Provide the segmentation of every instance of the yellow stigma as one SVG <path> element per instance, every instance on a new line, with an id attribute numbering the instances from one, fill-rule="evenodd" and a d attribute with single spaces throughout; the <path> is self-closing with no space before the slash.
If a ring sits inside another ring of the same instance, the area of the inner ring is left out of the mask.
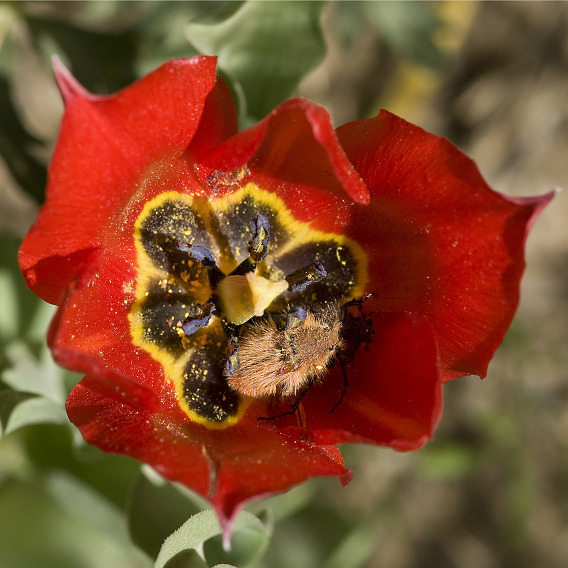
<path id="1" fill-rule="evenodd" d="M 288 283 L 284 280 L 272 281 L 253 272 L 242 275 L 230 275 L 221 280 L 216 288 L 222 312 L 230 323 L 241 325 L 253 317 L 259 317 L 263 315 L 267 307 L 283 292 L 288 288 Z"/>

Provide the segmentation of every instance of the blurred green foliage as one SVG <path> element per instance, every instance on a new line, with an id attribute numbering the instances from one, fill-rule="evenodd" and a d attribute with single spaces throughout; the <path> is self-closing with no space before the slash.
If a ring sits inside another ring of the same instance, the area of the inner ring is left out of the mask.
<path id="1" fill-rule="evenodd" d="M 233 92 L 238 93 L 242 108 L 246 109 L 245 123 L 254 122 L 264 117 L 279 103 L 292 94 L 300 79 L 319 64 L 324 57 L 325 49 L 321 27 L 321 16 L 325 4 L 321 2 L 307 2 L 281 1 L 277 3 L 248 2 L 227 20 L 213 24 L 190 23 L 187 29 L 188 40 L 202 53 L 218 56 L 218 66 L 230 76 Z"/>
<path id="2" fill-rule="evenodd" d="M 431 68 L 439 69 L 444 60 L 444 54 L 434 40 L 436 34 L 444 24 L 430 2 L 413 1 L 399 2 L 392 1 L 374 2 L 353 0 L 337 3 L 337 32 L 342 41 L 349 45 L 353 45 L 364 27 L 368 26 L 377 30 L 388 49 L 395 54 Z"/>

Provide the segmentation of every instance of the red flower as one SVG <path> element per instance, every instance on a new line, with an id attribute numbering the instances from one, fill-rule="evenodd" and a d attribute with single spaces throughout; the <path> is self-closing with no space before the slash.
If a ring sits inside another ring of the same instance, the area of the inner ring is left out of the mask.
<path id="1" fill-rule="evenodd" d="M 170 62 L 113 97 L 91 96 L 58 64 L 55 71 L 67 107 L 50 171 L 46 203 L 21 247 L 19 262 L 29 285 L 42 299 L 60 306 L 49 333 L 49 344 L 59 364 L 87 374 L 68 396 L 67 412 L 87 441 L 107 451 L 130 455 L 153 466 L 168 479 L 182 482 L 210 500 L 226 525 L 246 500 L 284 490 L 315 475 L 336 475 L 346 484 L 350 477 L 336 445 L 345 442 L 375 443 L 405 450 L 418 448 L 431 436 L 440 414 L 442 381 L 468 374 L 483 375 L 515 312 L 524 263 L 523 248 L 528 228 L 552 195 L 529 199 L 508 198 L 491 191 L 472 162 L 451 144 L 383 111 L 376 118 L 349 123 L 334 131 L 326 110 L 301 98 L 285 102 L 257 125 L 238 134 L 235 110 L 228 89 L 215 74 L 215 58 L 198 57 Z"/>

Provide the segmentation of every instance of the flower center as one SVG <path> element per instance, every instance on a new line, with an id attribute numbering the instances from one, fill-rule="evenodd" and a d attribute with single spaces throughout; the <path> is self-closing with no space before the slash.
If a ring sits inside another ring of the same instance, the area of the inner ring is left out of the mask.
<path id="1" fill-rule="evenodd" d="M 327 273 L 321 263 L 315 263 L 297 270 L 292 274 L 281 280 L 271 280 L 257 273 L 257 264 L 267 256 L 270 227 L 268 220 L 262 214 L 258 214 L 252 222 L 253 236 L 249 244 L 249 256 L 236 267 L 229 275 L 225 276 L 218 267 L 210 251 L 201 246 L 192 246 L 191 244 L 177 243 L 177 249 L 188 253 L 190 257 L 201 262 L 209 272 L 210 285 L 214 292 L 213 302 L 218 306 L 217 310 L 229 324 L 241 325 L 255 317 L 262 317 L 274 300 L 288 289 L 293 292 L 304 291 L 307 286 L 326 277 Z M 201 310 L 194 306 L 194 314 L 188 317 L 182 326 L 186 335 L 190 335 L 184 327 L 191 325 L 192 333 L 197 330 L 194 322 L 200 322 L 199 327 L 207 324 L 208 320 L 203 319 Z"/>
<path id="2" fill-rule="evenodd" d="M 224 428 L 237 422 L 245 413 L 253 394 L 229 386 L 231 372 L 246 354 L 246 348 L 239 347 L 239 334 L 263 322 L 273 321 L 279 332 L 293 328 L 293 321 L 304 321 L 298 310 L 324 305 L 337 306 L 338 302 L 362 295 L 366 279 L 366 257 L 358 244 L 339 234 L 323 232 L 297 220 L 283 202 L 272 193 L 249 183 L 244 188 L 217 199 L 206 200 L 177 192 L 165 192 L 146 203 L 135 224 L 134 238 L 137 254 L 136 299 L 129 312 L 132 340 L 163 366 L 165 378 L 174 386 L 179 405 L 190 419 L 211 428 Z M 284 351 L 291 362 L 298 347 L 298 333 L 302 325 L 288 338 Z M 333 329 L 317 309 L 312 311 L 316 327 Z M 325 373 L 326 361 L 320 357 L 312 365 Z M 325 338 L 332 346 L 337 343 L 333 335 Z"/>

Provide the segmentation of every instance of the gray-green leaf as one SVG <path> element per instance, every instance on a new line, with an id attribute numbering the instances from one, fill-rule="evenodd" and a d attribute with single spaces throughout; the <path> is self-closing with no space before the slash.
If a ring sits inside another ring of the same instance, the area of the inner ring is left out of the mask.
<path id="1" fill-rule="evenodd" d="M 218 548 L 221 549 L 220 540 L 222 530 L 215 512 L 211 510 L 206 510 L 194 515 L 165 541 L 156 561 L 154 568 L 169 568 L 180 566 L 191 568 L 202 568 L 209 565 L 203 562 L 203 555 L 209 557 L 222 555 L 209 552 L 204 554 L 204 542 L 218 536 Z M 232 557 L 236 556 L 240 567 L 249 565 L 262 555 L 268 543 L 268 538 L 271 531 L 271 523 L 262 521 L 254 515 L 245 511 L 238 516 L 235 523 L 231 545 L 232 553 L 227 554 Z M 200 565 L 195 554 L 187 554 L 187 550 L 193 550 L 199 553 Z"/>
<path id="2" fill-rule="evenodd" d="M 222 71 L 226 72 L 235 84 L 235 90 L 244 92 L 246 110 L 241 108 L 241 115 L 257 120 L 263 117 L 291 94 L 303 77 L 320 63 L 326 53 L 321 27 L 321 16 L 325 3 L 284 1 L 274 2 L 250 1 L 243 4 L 237 12 L 223 22 L 211 24 L 193 23 L 187 26 L 187 38 L 201 53 L 218 56 L 219 66 Z"/>

